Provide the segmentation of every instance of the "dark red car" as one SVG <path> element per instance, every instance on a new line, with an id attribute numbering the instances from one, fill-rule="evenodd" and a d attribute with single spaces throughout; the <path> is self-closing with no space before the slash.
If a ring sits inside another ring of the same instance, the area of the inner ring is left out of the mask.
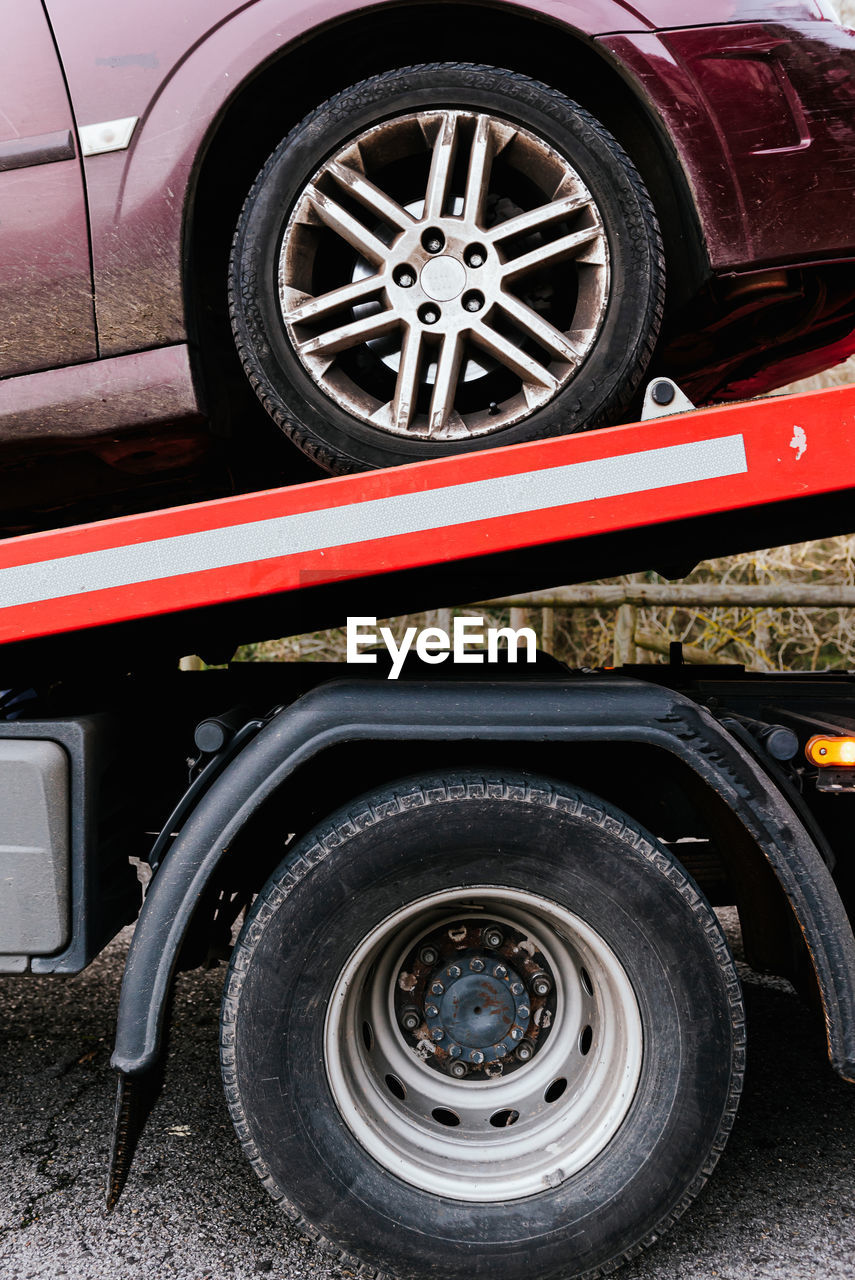
<path id="1" fill-rule="evenodd" d="M 4 91 L 0 123 L 0 528 L 6 533 L 97 515 L 337 471 L 387 465 L 624 420 L 635 412 L 644 375 L 670 374 L 696 402 L 749 395 L 828 366 L 855 350 L 855 36 L 839 27 L 826 0 L 547 0 L 536 3 L 362 3 L 357 0 L 145 0 L 8 0 L 0 52 Z M 284 444 L 271 419 L 310 460 Z"/>

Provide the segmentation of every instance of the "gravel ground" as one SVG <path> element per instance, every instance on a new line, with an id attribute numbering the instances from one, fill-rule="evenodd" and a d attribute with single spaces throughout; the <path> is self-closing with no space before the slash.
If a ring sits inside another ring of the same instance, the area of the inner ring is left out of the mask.
<path id="1" fill-rule="evenodd" d="M 185 1280 L 322 1280 L 351 1275 L 280 1219 L 239 1150 L 222 1098 L 215 1048 L 222 970 L 180 978 L 173 1045 L 164 1094 L 150 1121 L 119 1209 L 107 1217 L 101 1206 L 115 1084 L 107 1066 L 126 936 L 83 974 L 71 979 L 0 978 L 5 1043 L 0 1064 L 4 1140 L 0 1154 L 0 1275 L 1 1279 L 150 1280 L 178 1276 Z M 619 1273 L 624 1280 L 850 1279 L 855 1272 L 855 1090 L 837 1079 L 827 1066 L 821 1035 L 787 985 L 743 970 L 750 1021 L 750 1064 L 742 1107 L 732 1138 L 711 1183 L 677 1228 L 659 1245 Z"/>

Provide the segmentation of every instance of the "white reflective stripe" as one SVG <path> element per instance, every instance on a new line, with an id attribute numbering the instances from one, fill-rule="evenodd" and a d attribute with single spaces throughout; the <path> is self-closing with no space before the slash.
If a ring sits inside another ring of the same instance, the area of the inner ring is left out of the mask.
<path id="1" fill-rule="evenodd" d="M 139 117 L 133 116 L 78 127 L 81 152 L 84 157 L 127 149 Z"/>
<path id="2" fill-rule="evenodd" d="M 0 570 L 0 609 L 340 546 L 552 508 L 740 474 L 747 470 L 743 438 L 740 434 L 437 488 L 192 533 L 164 537 Z"/>

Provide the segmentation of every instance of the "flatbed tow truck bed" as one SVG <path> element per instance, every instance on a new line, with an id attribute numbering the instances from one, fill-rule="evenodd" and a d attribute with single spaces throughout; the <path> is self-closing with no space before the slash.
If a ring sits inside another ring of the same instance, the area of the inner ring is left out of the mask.
<path id="1" fill-rule="evenodd" d="M 27 656 L 66 655 L 104 643 L 161 644 L 186 652 L 256 639 L 272 625 L 277 636 L 334 624 L 353 611 L 381 616 L 652 567 L 680 577 L 702 558 L 849 530 L 855 496 L 855 388 L 848 387 L 695 411 L 610 429 L 255 493 L 0 541 L 0 638 L 6 668 Z M 34 643 L 59 637 L 61 646 Z"/>
<path id="2" fill-rule="evenodd" d="M 113 1059 L 119 1084 L 107 1203 L 117 1201 L 161 1080 L 176 970 L 228 958 L 220 1032 L 224 1087 L 239 1139 L 260 1177 L 291 1219 L 373 1275 L 514 1280 L 602 1274 L 655 1239 L 684 1210 L 712 1171 L 734 1120 L 744 1068 L 745 1022 L 738 976 L 713 907 L 736 905 L 750 964 L 790 979 L 813 1007 L 835 1071 L 855 1082 L 855 678 L 847 673 L 785 676 L 681 664 L 574 673 L 544 654 L 535 665 L 407 662 L 398 681 L 382 666 L 244 664 L 179 673 L 175 658 L 190 652 L 226 664 L 237 643 L 341 624 L 348 615 L 387 616 L 652 567 L 678 577 L 701 558 L 851 530 L 855 524 L 855 387 L 678 414 L 632 425 L 9 539 L 0 548 L 0 797 L 0 972 L 78 973 L 125 923 L 137 921 L 124 975 Z"/>

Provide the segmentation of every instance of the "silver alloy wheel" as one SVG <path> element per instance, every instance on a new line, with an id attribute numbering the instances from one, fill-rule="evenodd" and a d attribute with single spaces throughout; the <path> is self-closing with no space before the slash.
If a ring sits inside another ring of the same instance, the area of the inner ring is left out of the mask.
<path id="1" fill-rule="evenodd" d="M 642 1029 L 637 1001 L 625 970 L 614 952 L 592 928 L 565 907 L 523 890 L 487 886 L 451 889 L 426 896 L 393 913 L 372 930 L 348 959 L 335 985 L 328 1007 L 324 1036 L 327 1077 L 336 1106 L 357 1140 L 376 1161 L 406 1182 L 446 1198 L 474 1202 L 496 1202 L 528 1196 L 560 1184 L 595 1158 L 615 1135 L 630 1107 L 642 1068 Z M 474 1060 L 461 1079 L 454 1075 L 462 1056 Z M 463 1041 L 463 1054 L 453 1058 L 448 1039 Z M 475 978 L 485 979 L 478 994 Z"/>
<path id="2" fill-rule="evenodd" d="M 572 379 L 597 339 L 609 301 L 609 250 L 602 220 L 593 196 L 571 164 L 534 133 L 500 117 L 451 108 L 396 116 L 360 134 L 326 161 L 300 194 L 284 233 L 279 258 L 279 303 L 288 338 L 308 374 L 340 408 L 380 429 L 418 439 L 452 440 L 489 434 L 526 417 L 552 399 Z"/>

